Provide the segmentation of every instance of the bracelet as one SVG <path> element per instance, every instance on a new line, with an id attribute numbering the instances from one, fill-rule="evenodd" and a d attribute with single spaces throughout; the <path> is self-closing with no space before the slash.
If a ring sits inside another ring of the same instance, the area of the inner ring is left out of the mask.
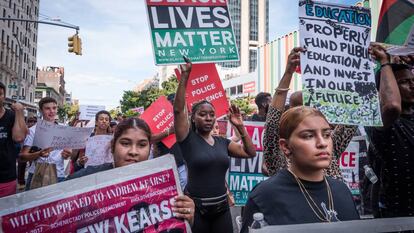
<path id="1" fill-rule="evenodd" d="M 383 67 L 387 66 L 391 66 L 391 63 L 385 63 L 380 66 L 380 71 Z"/>
<path id="2" fill-rule="evenodd" d="M 290 90 L 290 88 L 279 88 L 279 87 L 275 89 L 275 92 L 286 92 Z"/>

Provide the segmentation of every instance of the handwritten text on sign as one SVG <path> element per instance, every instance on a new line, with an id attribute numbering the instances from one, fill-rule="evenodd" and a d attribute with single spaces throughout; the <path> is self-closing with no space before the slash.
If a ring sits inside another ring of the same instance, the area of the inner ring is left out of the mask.
<path id="1" fill-rule="evenodd" d="M 55 149 L 65 149 L 63 148 L 72 149 L 78 149 L 85 148 L 87 140 L 94 128 L 92 127 L 86 128 L 72 127 L 59 125 L 41 120 L 39 120 L 36 125 L 35 135 L 34 138 L 33 145 L 42 148 L 47 148 L 51 147 Z"/>
<path id="2" fill-rule="evenodd" d="M 215 63 L 208 63 L 206 64 L 193 64 L 189 79 L 187 84 L 186 95 L 186 99 L 188 107 L 189 112 L 191 112 L 191 106 L 196 103 L 202 100 L 206 100 L 212 103 L 215 108 L 216 117 L 220 117 L 226 115 L 229 106 L 226 95 L 219 76 L 216 67 Z M 181 76 L 177 68 L 175 72 L 179 81 Z"/>
<path id="3" fill-rule="evenodd" d="M 254 122 L 244 122 L 244 124 L 248 133 L 251 138 L 253 143 L 256 147 L 256 156 L 252 158 L 247 159 L 235 158 L 232 157 L 230 161 L 229 175 L 228 179 L 229 189 L 233 194 L 235 199 L 235 204 L 239 206 L 243 206 L 247 203 L 248 196 L 252 189 L 259 183 L 268 178 L 262 174 L 263 152 L 263 145 L 264 127 L 264 123 Z M 227 135 L 231 136 L 232 132 Z"/>
<path id="4" fill-rule="evenodd" d="M 164 64 L 176 64 L 182 62 L 182 56 L 187 56 L 195 63 L 239 60 L 237 45 L 236 44 L 226 0 L 214 1 L 171 1 L 147 0 L 147 8 L 155 57 L 155 62 L 157 65 Z"/>
<path id="5" fill-rule="evenodd" d="M 7 207 L 0 210 L 1 222 L 1 231 L 6 233 L 35 232 L 75 232 L 79 233 L 96 232 L 158 232 L 174 229 L 178 232 L 188 232 L 188 228 L 185 222 L 176 218 L 172 210 L 173 197 L 182 193 L 177 187 L 177 179 L 173 168 L 174 158 L 169 156 L 168 160 L 164 160 L 141 162 L 148 165 L 135 164 L 131 166 L 134 170 L 122 168 L 111 170 L 65 182 L 54 187 L 48 187 L 42 188 L 45 199 L 34 201 L 36 193 L 26 193 L 27 197 L 12 197 L 25 199 L 18 202 L 24 204 L 25 208 L 21 209 L 17 206 L 9 208 L 5 205 L 13 205 L 13 201 L 7 200 L 0 200 L 0 206 Z M 104 186 L 96 181 L 101 179 L 97 176 L 108 178 Z M 89 187 L 89 191 L 83 191 L 85 187 Z M 166 169 L 165 163 L 171 167 Z M 162 169 L 156 168 L 163 165 Z M 62 193 L 67 196 L 61 197 Z M 121 173 L 119 169 L 123 169 Z"/>
<path id="6" fill-rule="evenodd" d="M 173 108 L 171 104 L 165 96 L 161 96 L 147 108 L 141 116 L 142 119 L 146 121 L 150 128 L 153 134 L 157 134 L 166 131 L 174 125 L 174 119 Z M 163 139 L 162 141 L 169 149 L 177 141 L 174 134 Z"/>
<path id="7" fill-rule="evenodd" d="M 98 135 L 88 138 L 86 145 L 85 152 L 85 154 L 88 158 L 87 163 L 86 161 L 85 167 L 91 166 L 95 166 L 100 165 L 106 163 L 112 163 L 113 161 L 113 156 L 111 152 L 110 143 L 113 137 L 112 135 Z"/>
<path id="8" fill-rule="evenodd" d="M 305 105 L 316 106 L 327 118 L 330 123 L 373 126 L 382 125 L 379 108 L 379 102 L 375 82 L 373 67 L 368 51 L 368 47 L 370 43 L 371 16 L 369 9 L 325 3 L 300 1 L 299 5 L 300 33 L 300 46 L 307 49 L 306 53 L 301 53 L 301 65 L 303 84 L 303 97 Z"/>

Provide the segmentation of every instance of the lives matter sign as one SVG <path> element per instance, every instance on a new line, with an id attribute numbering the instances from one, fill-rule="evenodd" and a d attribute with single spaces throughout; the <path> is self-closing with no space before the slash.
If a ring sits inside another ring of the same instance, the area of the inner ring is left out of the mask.
<path id="1" fill-rule="evenodd" d="M 18 194 L 0 199 L 0 211 L 1 225 L 0 232 L 9 233 L 44 232 L 74 232 L 78 233 L 101 232 L 109 233 L 140 232 L 191 232 L 188 223 L 180 219 L 176 218 L 172 210 L 172 205 L 175 196 L 182 195 L 177 174 L 174 158 L 171 155 L 120 168 L 113 169 L 95 174 Z"/>
<path id="2" fill-rule="evenodd" d="M 327 118 L 330 123 L 355 125 L 374 126 L 382 125 L 379 107 L 379 101 L 375 83 L 373 67 L 368 50 L 370 43 L 371 21 L 371 14 L 369 9 L 353 6 L 345 6 L 327 3 L 300 0 L 299 5 L 299 18 L 300 46 L 308 50 L 300 55 L 303 86 L 303 96 L 304 104 L 317 107 Z"/>
<path id="3" fill-rule="evenodd" d="M 261 182 L 268 178 L 262 174 L 263 152 L 264 123 L 258 122 L 244 122 L 244 124 L 248 133 L 251 138 L 253 143 L 256 147 L 256 156 L 252 158 L 247 159 L 235 158 L 232 157 L 230 160 L 230 164 L 228 180 L 227 179 L 229 190 L 233 193 L 235 201 L 235 205 L 239 206 L 243 206 L 246 204 L 249 194 L 256 185 Z M 228 130 L 228 136 L 231 136 L 232 134 L 230 130 Z"/>
<path id="4" fill-rule="evenodd" d="M 174 125 L 174 119 L 173 108 L 171 104 L 165 96 L 161 96 L 153 103 L 144 112 L 140 117 L 148 124 L 153 134 L 157 134 L 166 131 Z M 162 141 L 169 149 L 176 143 L 176 139 L 175 134 L 172 134 L 162 140 Z"/>
<path id="5" fill-rule="evenodd" d="M 191 112 L 191 108 L 193 104 L 198 102 L 202 100 L 206 100 L 212 103 L 215 108 L 215 113 L 217 118 L 226 115 L 229 106 L 226 95 L 219 76 L 216 67 L 215 63 L 208 63 L 204 64 L 193 64 L 189 79 L 187 84 L 186 93 L 186 100 L 188 107 L 189 112 Z M 175 71 L 176 75 L 179 80 L 181 76 L 177 68 Z"/>
<path id="6" fill-rule="evenodd" d="M 148 17 L 150 26 L 156 65 L 176 64 L 181 63 L 184 55 L 190 58 L 193 63 L 213 62 L 224 61 L 235 61 L 239 60 L 238 51 L 235 38 L 232 27 L 229 11 L 227 5 L 227 0 L 216 0 L 194 1 L 189 0 L 181 1 L 159 0 L 146 0 Z"/>

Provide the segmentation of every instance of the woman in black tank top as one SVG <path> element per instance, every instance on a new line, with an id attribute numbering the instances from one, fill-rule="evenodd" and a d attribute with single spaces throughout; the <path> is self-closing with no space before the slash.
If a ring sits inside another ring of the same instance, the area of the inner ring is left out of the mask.
<path id="1" fill-rule="evenodd" d="M 202 232 L 226 233 L 233 231 L 231 218 L 226 194 L 225 177 L 226 172 L 229 166 L 229 156 L 248 158 L 256 156 L 255 147 L 252 142 L 244 127 L 240 112 L 238 108 L 233 105 L 229 110 L 229 119 L 242 138 L 243 144 L 236 143 L 224 138 L 210 135 L 216 119 L 214 106 L 209 102 L 204 100 L 200 102 L 193 104 L 190 120 L 187 112 L 185 99 L 186 91 L 186 87 L 191 71 L 192 65 L 187 59 L 187 64 L 180 66 L 181 70 L 181 77 L 177 91 L 174 106 L 174 118 L 176 138 L 180 145 L 188 170 L 188 183 L 185 191 L 194 200 L 196 207 L 194 219 L 193 232 L 197 233 Z"/>

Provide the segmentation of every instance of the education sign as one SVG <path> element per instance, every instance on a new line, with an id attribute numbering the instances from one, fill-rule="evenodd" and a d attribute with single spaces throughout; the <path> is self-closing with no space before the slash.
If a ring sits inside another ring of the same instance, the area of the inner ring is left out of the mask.
<path id="1" fill-rule="evenodd" d="M 227 5 L 227 0 L 187 1 L 147 0 L 146 0 L 147 10 L 156 65 L 178 64 L 183 62 L 182 57 L 187 55 L 193 63 L 228 61 L 235 61 L 239 60 L 238 51 L 235 38 L 232 27 L 229 11 Z"/>
<path id="2" fill-rule="evenodd" d="M 299 20 L 300 46 L 306 48 L 306 52 L 300 54 L 304 104 L 317 107 L 327 118 L 330 123 L 371 126 L 382 126 L 378 96 L 375 83 L 375 78 L 373 69 L 374 65 L 368 52 L 368 48 L 370 44 L 371 14 L 369 9 L 352 6 L 345 6 L 334 4 L 300 0 L 299 5 Z"/>

